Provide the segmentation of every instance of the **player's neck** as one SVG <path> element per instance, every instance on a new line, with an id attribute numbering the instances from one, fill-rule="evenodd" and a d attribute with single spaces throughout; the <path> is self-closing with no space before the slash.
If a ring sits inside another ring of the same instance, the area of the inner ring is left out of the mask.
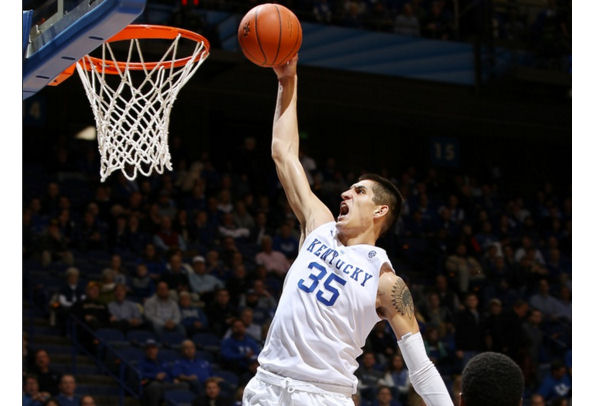
<path id="1" fill-rule="evenodd" d="M 344 246 L 349 246 L 362 244 L 371 245 L 375 245 L 377 238 L 373 229 L 369 229 L 364 232 L 360 233 L 352 233 L 352 234 L 347 231 L 340 231 L 337 237 Z"/>

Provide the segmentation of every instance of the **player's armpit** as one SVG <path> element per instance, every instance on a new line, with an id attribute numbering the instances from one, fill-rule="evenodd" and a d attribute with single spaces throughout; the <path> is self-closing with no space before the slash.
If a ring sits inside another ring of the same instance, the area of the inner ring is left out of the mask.
<path id="1" fill-rule="evenodd" d="M 408 333 L 415 333 L 419 330 L 415 315 L 414 305 L 411 292 L 402 279 L 396 275 L 387 264 L 383 264 L 380 276 L 376 305 L 377 311 L 380 318 L 387 320 L 394 331 L 398 339 Z"/>

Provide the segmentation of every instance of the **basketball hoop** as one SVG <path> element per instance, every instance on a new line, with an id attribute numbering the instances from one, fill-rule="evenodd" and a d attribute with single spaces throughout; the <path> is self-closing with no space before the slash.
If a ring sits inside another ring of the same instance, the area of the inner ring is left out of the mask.
<path id="1" fill-rule="evenodd" d="M 134 180 L 138 173 L 148 177 L 154 171 L 162 175 L 164 168 L 172 171 L 171 160 L 168 145 L 168 132 L 169 118 L 173 104 L 179 91 L 194 74 L 208 56 L 210 48 L 208 40 L 198 34 L 184 29 L 165 26 L 147 25 L 130 25 L 102 45 L 100 58 L 87 55 L 75 64 L 90 102 L 96 123 L 98 145 L 101 159 L 100 174 L 102 183 L 115 170 L 120 169 L 128 180 Z M 145 62 L 139 40 L 172 40 L 159 62 Z M 119 41 L 129 41 L 128 52 L 119 62 L 110 44 Z M 190 56 L 178 57 L 179 42 L 182 38 L 196 43 Z M 130 60 L 135 53 L 140 61 Z M 137 78 L 131 71 L 139 71 Z"/>

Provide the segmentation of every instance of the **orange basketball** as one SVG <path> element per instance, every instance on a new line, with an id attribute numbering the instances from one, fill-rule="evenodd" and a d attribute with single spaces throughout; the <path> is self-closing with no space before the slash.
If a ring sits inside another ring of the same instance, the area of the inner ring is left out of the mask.
<path id="1" fill-rule="evenodd" d="M 294 13 L 287 8 L 279 4 L 266 3 L 257 6 L 248 11 L 242 19 L 238 28 L 238 41 L 245 56 L 254 63 L 263 67 L 271 67 L 280 65 L 291 59 L 300 48 L 302 40 L 302 31 L 300 23 Z"/>

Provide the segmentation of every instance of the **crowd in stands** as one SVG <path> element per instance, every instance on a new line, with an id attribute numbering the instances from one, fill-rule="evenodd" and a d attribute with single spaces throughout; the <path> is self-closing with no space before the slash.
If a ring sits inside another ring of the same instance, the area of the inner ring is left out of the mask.
<path id="1" fill-rule="evenodd" d="M 146 333 L 134 343 L 145 352 L 134 361 L 141 373 L 145 405 L 158 404 L 166 391 L 180 387 L 194 392 L 197 406 L 213 395 L 225 398 L 224 404 L 231 404 L 258 367 L 257 358 L 278 302 L 285 274 L 298 252 L 299 230 L 278 182 L 263 159 L 268 149 L 248 139 L 238 166 L 210 162 L 207 153 L 191 160 L 191 152 L 173 148 L 174 171 L 132 181 L 114 173 L 107 183 L 99 183 L 90 156 L 65 145 L 37 194 L 26 188 L 23 212 L 23 257 L 64 281 L 55 292 L 44 286 L 26 284 L 36 303 L 50 308 L 56 324 L 68 335 L 68 320 L 72 315 L 96 332 L 106 329 L 119 330 L 131 346 L 133 334 Z M 428 354 L 441 373 L 453 396 L 459 391 L 461 369 L 473 355 L 486 350 L 506 353 L 518 363 L 526 379 L 526 397 L 557 405 L 571 397 L 571 192 L 544 180 L 536 192 L 510 187 L 514 180 L 496 174 L 480 179 L 468 173 L 456 173 L 429 168 L 426 172 L 411 167 L 399 173 L 388 173 L 406 198 L 403 213 L 392 231 L 378 242 L 389 254 L 396 270 L 410 286 Z M 358 401 L 364 405 L 416 405 L 418 401 L 391 329 L 383 321 L 371 332 L 360 360 Z M 52 372 L 47 351 L 41 350 L 31 355 L 24 383 L 24 404 L 77 404 L 76 377 Z M 339 192 L 355 181 L 353 171 L 331 157 L 321 165 L 312 156 L 301 156 L 313 189 L 331 209 L 338 209 Z M 93 352 L 93 334 L 79 334 L 80 341 Z M 25 186 L 40 181 L 24 178 Z"/>
<path id="2" fill-rule="evenodd" d="M 536 58 L 532 63 L 541 68 L 567 71 L 569 63 L 566 58 L 571 54 L 571 0 L 502 0 L 482 1 L 460 0 L 284 0 L 277 2 L 290 8 L 303 21 L 393 33 L 402 35 L 442 40 L 475 41 L 480 38 L 483 43 L 503 45 L 515 49 L 531 50 Z M 215 34 L 199 16 L 197 10 L 208 9 L 222 10 L 243 14 L 256 5 L 269 2 L 265 0 L 238 1 L 230 0 L 204 0 L 195 4 L 191 1 L 181 2 L 175 7 L 171 17 L 171 24 L 199 30 L 207 29 L 211 37 Z M 158 0 L 151 0 L 156 4 L 166 3 Z"/>

